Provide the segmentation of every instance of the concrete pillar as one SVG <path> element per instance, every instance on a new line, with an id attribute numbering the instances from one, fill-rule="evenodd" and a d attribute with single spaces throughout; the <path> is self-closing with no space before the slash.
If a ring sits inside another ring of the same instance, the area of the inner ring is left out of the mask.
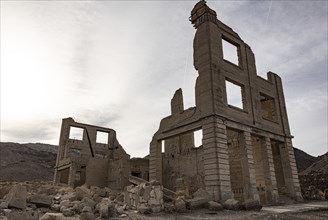
<path id="1" fill-rule="evenodd" d="M 256 185 L 256 178 L 254 165 L 252 141 L 250 132 L 246 131 L 240 133 L 239 141 L 240 145 L 241 157 L 242 169 L 244 185 L 244 199 L 247 200 L 253 200 L 260 201 L 260 200 Z"/>
<path id="2" fill-rule="evenodd" d="M 161 142 L 157 140 L 154 138 L 151 143 L 150 146 L 150 150 L 149 169 L 149 180 L 157 180 L 161 182 L 162 184 L 162 154 L 161 150 L 162 146 L 161 147 Z"/>
<path id="3" fill-rule="evenodd" d="M 301 190 L 299 182 L 298 174 L 296 164 L 295 157 L 292 144 L 291 138 L 287 137 L 286 137 L 284 143 L 280 144 L 281 159 L 282 161 L 283 169 L 285 180 L 288 195 L 292 197 L 297 201 L 303 201 L 302 195 L 301 194 Z"/>
<path id="4" fill-rule="evenodd" d="M 263 161 L 263 165 L 265 178 L 266 190 L 266 194 L 268 201 L 269 204 L 276 204 L 278 201 L 278 192 L 276 179 L 274 166 L 273 159 L 271 144 L 270 138 L 266 137 L 265 138 L 261 138 L 261 150 Z"/>
<path id="5" fill-rule="evenodd" d="M 206 190 L 212 197 L 216 201 L 224 201 L 228 199 L 233 197 L 231 188 L 230 177 L 229 162 L 227 140 L 226 131 L 226 127 L 223 122 L 223 121 L 214 117 L 209 117 L 203 121 L 202 129 L 203 131 L 203 138 L 202 140 L 204 152 L 204 174 L 205 186 Z"/>
<path id="6" fill-rule="evenodd" d="M 75 187 L 74 185 L 75 181 L 76 165 L 74 162 L 71 162 L 71 164 L 69 168 L 68 183 L 69 186 L 74 187 Z"/>

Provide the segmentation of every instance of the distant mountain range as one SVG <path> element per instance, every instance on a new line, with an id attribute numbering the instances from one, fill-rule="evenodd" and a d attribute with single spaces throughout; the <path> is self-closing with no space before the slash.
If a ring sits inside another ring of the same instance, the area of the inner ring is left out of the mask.
<path id="1" fill-rule="evenodd" d="M 7 142 L 0 142 L 0 181 L 11 180 L 21 181 L 44 180 L 51 180 L 53 179 L 57 150 L 57 146 L 53 145 L 38 143 L 33 143 L 23 144 Z M 298 172 L 301 174 L 308 174 L 312 172 L 322 172 L 328 174 L 328 154 L 323 155 L 318 157 L 314 157 L 301 150 L 294 148 L 295 155 Z"/>
<path id="2" fill-rule="evenodd" d="M 37 143 L 20 144 L 16 143 L 6 142 L 0 142 L 0 181 L 9 180 L 23 181 L 42 180 L 53 180 L 55 162 L 57 153 L 57 146 L 53 145 Z"/>

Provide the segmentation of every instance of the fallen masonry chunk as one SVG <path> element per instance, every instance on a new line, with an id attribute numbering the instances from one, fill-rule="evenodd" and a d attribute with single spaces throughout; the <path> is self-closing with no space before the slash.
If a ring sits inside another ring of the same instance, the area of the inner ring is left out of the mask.
<path id="1" fill-rule="evenodd" d="M 38 207 L 51 207 L 52 201 L 52 197 L 47 195 L 37 194 L 36 195 L 32 195 L 29 200 L 30 203 L 34 204 Z"/>
<path id="2" fill-rule="evenodd" d="M 192 209 L 197 209 L 206 207 L 208 200 L 202 197 L 195 197 L 197 198 L 187 199 L 186 201 L 186 205 L 187 209 L 194 210 Z"/>
<path id="3" fill-rule="evenodd" d="M 240 204 L 238 200 L 233 199 L 229 199 L 227 200 L 223 203 L 223 207 L 227 209 L 234 210 L 236 210 L 240 208 Z"/>
<path id="4" fill-rule="evenodd" d="M 223 209 L 223 206 L 221 204 L 214 201 L 209 201 L 208 204 L 208 209 L 214 211 L 219 211 Z"/>
<path id="5" fill-rule="evenodd" d="M 16 186 L 15 184 L 6 196 L 6 200 L 8 203 L 8 207 L 11 208 L 25 209 L 26 207 L 27 192 L 26 187 L 18 184 Z"/>

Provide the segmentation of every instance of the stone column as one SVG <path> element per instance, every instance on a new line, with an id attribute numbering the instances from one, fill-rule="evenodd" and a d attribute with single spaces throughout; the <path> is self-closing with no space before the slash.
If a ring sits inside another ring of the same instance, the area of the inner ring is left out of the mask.
<path id="1" fill-rule="evenodd" d="M 212 197 L 216 201 L 224 201 L 228 199 L 233 197 L 231 189 L 230 177 L 229 162 L 227 140 L 226 131 L 226 127 L 221 119 L 218 119 L 214 117 L 210 117 L 203 120 L 202 131 L 203 129 L 203 138 L 202 140 L 204 152 L 204 172 L 205 186 L 206 190 Z"/>
<path id="2" fill-rule="evenodd" d="M 241 159 L 243 175 L 244 187 L 244 197 L 245 201 L 248 200 L 253 200 L 260 201 L 258 192 L 256 186 L 256 178 L 254 165 L 252 141 L 250 132 L 246 131 L 245 131 L 241 133 L 240 132 L 239 143 L 240 143 Z"/>
<path id="3" fill-rule="evenodd" d="M 162 146 L 161 147 L 161 142 L 153 138 L 153 139 L 150 145 L 150 151 L 149 170 L 149 180 L 157 180 L 161 182 L 162 184 L 162 154 L 161 150 Z"/>
<path id="4" fill-rule="evenodd" d="M 263 165 L 265 178 L 266 190 L 266 194 L 268 201 L 269 204 L 276 204 L 278 201 L 278 192 L 276 179 L 274 166 L 272 152 L 271 143 L 270 138 L 266 137 L 265 138 L 261 138 L 261 152 L 263 160 Z"/>
<path id="5" fill-rule="evenodd" d="M 76 165 L 72 160 L 69 168 L 68 181 L 68 185 L 72 187 L 76 187 L 74 185 L 75 181 Z"/>
<path id="6" fill-rule="evenodd" d="M 286 137 L 284 143 L 280 144 L 280 148 L 281 156 L 282 163 L 286 186 L 289 196 L 293 197 L 296 201 L 303 201 L 302 195 L 301 194 L 301 190 L 299 182 L 298 174 L 296 164 L 295 157 L 293 149 L 292 142 L 290 137 Z"/>

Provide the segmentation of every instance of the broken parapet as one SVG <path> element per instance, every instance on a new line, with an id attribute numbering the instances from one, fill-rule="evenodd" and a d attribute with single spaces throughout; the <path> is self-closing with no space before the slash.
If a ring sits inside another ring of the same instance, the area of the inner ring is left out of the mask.
<path id="1" fill-rule="evenodd" d="M 136 209 L 142 214 L 151 212 L 156 213 L 161 211 L 164 209 L 163 190 L 163 186 L 157 181 L 151 181 L 150 183 L 146 182 L 147 183 L 142 183 L 134 187 L 133 185 L 127 187 L 125 194 L 125 203 L 132 209 Z"/>

